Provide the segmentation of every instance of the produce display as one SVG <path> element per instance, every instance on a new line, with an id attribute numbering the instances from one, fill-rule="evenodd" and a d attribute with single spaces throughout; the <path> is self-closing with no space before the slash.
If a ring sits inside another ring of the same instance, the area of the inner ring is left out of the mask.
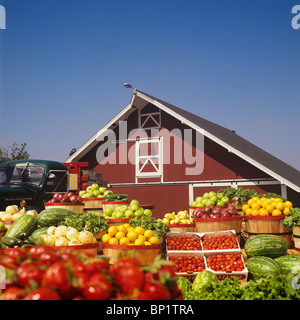
<path id="1" fill-rule="evenodd" d="M 242 271 L 246 268 L 245 267 L 241 254 L 219 254 L 215 255 L 212 255 L 207 257 L 206 261 L 207 263 L 207 267 L 213 270 L 219 272 L 238 271 Z"/>
<path id="2" fill-rule="evenodd" d="M 6 207 L 5 211 L 0 211 L 0 220 L 5 221 L 15 221 L 20 217 L 26 214 L 28 214 L 32 215 L 36 217 L 38 216 L 38 214 L 36 210 L 30 210 L 26 211 L 24 207 L 20 209 L 19 208 L 17 205 L 11 205 Z"/>
<path id="3" fill-rule="evenodd" d="M 160 239 L 153 235 L 153 231 L 149 229 L 145 229 L 141 226 L 132 227 L 128 224 L 121 224 L 123 225 L 109 227 L 107 231 L 102 237 L 102 242 L 115 245 L 156 245 L 160 243 Z"/>
<path id="4" fill-rule="evenodd" d="M 175 272 L 177 273 L 196 272 L 200 272 L 206 269 L 205 261 L 204 260 L 204 256 L 202 256 L 192 255 L 188 256 L 181 255 L 177 257 L 173 256 L 170 256 L 169 259 L 174 265 Z"/>
<path id="5" fill-rule="evenodd" d="M 287 243 L 282 237 L 275 235 L 267 234 L 258 235 L 254 236 L 247 240 L 244 247 L 246 253 L 248 257 L 259 256 L 264 256 L 274 258 L 284 255 L 287 251 Z"/>
<path id="6" fill-rule="evenodd" d="M 230 235 L 226 234 L 220 235 L 214 235 L 210 236 L 204 235 L 202 239 L 202 245 L 204 250 L 219 250 L 226 249 L 224 250 L 231 249 L 238 249 L 239 247 L 238 241 L 236 236 L 232 234 Z"/>
<path id="7" fill-rule="evenodd" d="M 80 197 L 85 198 L 104 198 L 109 195 L 114 193 L 113 192 L 112 190 L 108 190 L 106 189 L 108 188 L 99 186 L 97 183 L 95 183 L 90 186 L 89 186 L 84 190 L 80 190 L 78 194 L 79 194 Z"/>
<path id="8" fill-rule="evenodd" d="M 294 208 L 292 202 L 272 193 L 260 194 L 251 189 L 231 188 L 208 192 L 194 200 L 191 218 L 187 210 L 167 213 L 160 219 L 155 219 L 150 209 L 143 209 L 136 199 L 125 205 L 117 205 L 118 201 L 129 201 L 126 194 L 114 194 L 109 190 L 95 185 L 76 200 L 70 195 L 55 194 L 52 200 L 59 202 L 65 197 L 67 203 L 81 201 L 85 198 L 104 198 L 109 202 L 116 202 L 113 208 L 105 208 L 103 216 L 88 212 L 76 213 L 71 210 L 59 208 L 48 208 L 39 213 L 14 205 L 8 206 L 4 212 L 0 212 L 0 230 L 4 230 L 0 242 L 0 265 L 6 269 L 6 289 L 0 292 L 0 300 L 20 299 L 43 300 L 63 299 L 88 300 L 98 299 L 153 300 L 165 299 L 206 300 L 278 300 L 300 300 L 300 255 L 294 250 L 289 250 L 287 242 L 281 234 L 275 233 L 254 235 L 249 232 L 249 236 L 241 248 L 235 230 L 228 230 L 198 233 L 194 232 L 171 231 L 171 226 L 177 224 L 193 224 L 194 220 L 220 218 L 212 223 L 228 220 L 221 218 L 240 217 L 236 204 L 240 204 L 247 227 L 248 216 L 272 216 L 286 227 L 290 229 L 300 224 L 300 208 Z M 157 258 L 148 263 L 131 256 L 117 261 L 108 259 L 111 254 L 106 253 L 107 257 L 84 251 L 77 252 L 76 246 L 86 247 L 90 244 L 96 244 L 98 250 L 98 242 L 111 245 L 125 245 L 124 255 L 132 253 L 127 247 L 143 251 L 146 256 L 149 250 L 156 250 L 152 256 Z M 127 218 L 129 221 L 120 225 L 109 225 L 109 220 Z M 7 220 L 13 222 L 9 227 L 3 223 Z M 237 203 L 232 205 L 232 198 Z M 140 250 L 138 246 L 145 246 Z"/>
<path id="9" fill-rule="evenodd" d="M 102 201 L 107 202 L 120 202 L 120 201 L 124 202 L 128 202 L 128 195 L 126 194 L 113 194 L 111 191 L 111 194 L 106 195 L 106 198 Z"/>
<path id="10" fill-rule="evenodd" d="M 292 206 L 289 210 L 289 216 L 285 216 L 282 222 L 283 226 L 284 226 L 287 228 L 292 229 L 294 225 L 295 226 L 296 226 L 300 225 L 300 208 L 292 208 Z"/>
<path id="11" fill-rule="evenodd" d="M 37 245 L 56 246 L 78 246 L 80 245 L 96 243 L 97 241 L 91 232 L 87 231 L 79 231 L 73 227 L 69 227 L 61 225 L 57 227 L 53 226 L 47 228 L 47 233 L 41 234 L 38 238 Z"/>
<path id="12" fill-rule="evenodd" d="M 194 250 L 202 250 L 201 238 L 199 236 L 195 235 L 187 236 L 188 235 L 183 235 L 181 236 L 167 237 L 166 241 L 167 249 L 168 250 L 189 250 L 187 251 Z"/>
<path id="13" fill-rule="evenodd" d="M 164 219 L 157 219 L 165 224 L 192 224 L 194 223 L 192 218 L 189 217 L 189 214 L 187 210 L 183 210 L 185 211 L 180 211 L 176 214 L 175 212 L 170 213 L 166 213 L 163 218 Z"/>
<path id="14" fill-rule="evenodd" d="M 68 227 L 72 227 L 78 230 L 79 231 L 88 231 L 92 233 L 94 235 L 102 231 L 106 231 L 108 229 L 109 225 L 107 220 L 102 216 L 87 212 L 83 212 L 85 213 L 73 213 L 72 215 L 68 215 L 62 220 L 57 224 L 60 225 L 64 225 Z"/>
<path id="15" fill-rule="evenodd" d="M 280 215 L 288 216 L 290 212 L 290 208 L 294 205 L 289 201 L 283 201 L 282 198 L 276 198 L 254 197 L 250 199 L 249 199 L 246 204 L 243 205 L 242 208 L 243 213 L 247 216 L 282 216 Z"/>
<path id="16" fill-rule="evenodd" d="M 44 210 L 39 213 L 37 221 L 39 226 L 42 227 L 58 226 L 61 221 L 65 220 L 66 217 L 71 216 L 75 213 L 74 212 L 70 210 L 61 208 L 49 208 Z"/>
<path id="17" fill-rule="evenodd" d="M 5 234 L 6 237 L 17 237 L 19 234 L 24 233 L 28 236 L 29 236 L 36 230 L 38 223 L 37 225 L 37 220 L 34 216 L 30 215 L 24 215 L 17 219 L 8 229 Z"/>
<path id="18" fill-rule="evenodd" d="M 257 192 L 253 189 L 245 189 L 241 187 L 236 187 L 238 188 L 229 188 L 221 189 L 217 192 L 224 194 L 223 195 L 228 197 L 230 199 L 235 201 L 237 205 L 240 205 L 245 201 L 256 196 L 258 196 Z"/>
<path id="19" fill-rule="evenodd" d="M 140 217 L 142 218 L 133 218 L 129 220 L 129 225 L 134 228 L 140 226 L 144 228 L 146 230 L 148 229 L 153 231 L 153 235 L 158 238 L 164 238 L 169 231 L 170 231 L 169 227 L 157 219 L 153 217 L 145 216 Z"/>
<path id="20" fill-rule="evenodd" d="M 9 271 L 5 284 L 6 288 L 0 294 L 0 300 L 107 300 L 111 299 L 118 300 L 169 300 L 182 298 L 182 293 L 177 284 L 172 264 L 159 258 L 150 266 L 142 268 L 139 260 L 132 258 L 119 259 L 115 264 L 110 265 L 106 259 L 88 253 L 77 256 L 68 251 L 60 251 L 44 246 L 35 246 L 26 251 L 20 248 L 4 249 L 0 251 L 0 265 Z"/>
<path id="21" fill-rule="evenodd" d="M 138 200 L 133 199 L 129 204 L 130 205 L 122 204 L 124 205 L 119 205 L 114 209 L 109 207 L 105 209 L 103 214 L 106 218 L 110 219 L 137 218 L 141 218 L 142 216 L 146 216 L 151 217 L 153 212 L 149 209 L 143 209 L 140 205 Z"/>
<path id="22" fill-rule="evenodd" d="M 255 280 L 262 276 L 267 275 L 276 275 L 281 274 L 282 270 L 280 266 L 274 259 L 264 256 L 254 256 L 246 260 L 246 266 L 249 272 L 249 278 Z"/>
<path id="23" fill-rule="evenodd" d="M 107 230 L 108 226 L 107 220 L 103 217 L 90 213 L 86 213 L 78 214 L 66 209 L 56 208 L 43 210 L 39 215 L 37 219 L 32 215 L 24 215 L 19 218 L 10 226 L 2 237 L 0 243 L 2 248 L 13 247 L 28 247 L 36 245 L 59 246 L 69 246 L 82 245 L 96 243 L 97 241 L 94 235 L 101 231 Z"/>
<path id="24" fill-rule="evenodd" d="M 82 198 L 81 196 L 78 196 L 72 192 L 70 192 L 62 194 L 57 192 L 53 196 L 48 202 L 47 200 L 47 204 L 63 203 L 72 204 L 81 204 L 83 203 Z"/>
<path id="25" fill-rule="evenodd" d="M 207 218 L 226 218 L 234 216 L 240 216 L 235 206 L 229 204 L 227 207 L 223 208 L 216 206 L 209 206 L 200 208 L 196 208 L 193 212 L 193 217 L 196 218 L 206 219 Z"/>
<path id="26" fill-rule="evenodd" d="M 274 259 L 281 268 L 283 273 L 291 273 L 296 274 L 300 273 L 300 256 L 287 255 L 283 255 Z"/>
<path id="27" fill-rule="evenodd" d="M 211 191 L 205 193 L 201 196 L 196 197 L 194 201 L 191 202 L 190 206 L 193 207 L 216 206 L 224 206 L 228 204 L 230 200 L 231 199 L 223 194 L 224 193 Z"/>
<path id="28" fill-rule="evenodd" d="M 195 279 L 200 276 L 197 280 L 198 287 L 192 283 L 192 286 L 187 285 L 185 280 L 182 280 L 182 277 L 177 278 L 178 285 L 183 292 L 184 300 L 300 300 L 300 291 L 293 287 L 290 275 L 285 274 L 281 274 L 273 276 L 265 275 L 256 280 L 251 279 L 249 282 L 242 286 L 238 278 L 227 278 L 220 280 L 213 278 L 213 275 L 207 276 L 208 273 L 212 273 L 206 270 L 201 272 Z M 205 273 L 207 274 L 203 278 L 206 280 L 202 280 L 201 275 Z"/>

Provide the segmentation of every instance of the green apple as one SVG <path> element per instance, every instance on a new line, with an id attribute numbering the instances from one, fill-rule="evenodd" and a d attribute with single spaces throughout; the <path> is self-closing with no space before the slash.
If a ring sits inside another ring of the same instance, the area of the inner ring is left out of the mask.
<path id="1" fill-rule="evenodd" d="M 211 202 L 212 200 L 214 204 L 216 203 L 218 199 L 216 195 L 214 195 L 210 198 Z"/>
<path id="2" fill-rule="evenodd" d="M 204 193 L 202 197 L 205 199 L 209 198 L 209 193 L 207 192 L 205 193 Z"/>
<path id="3" fill-rule="evenodd" d="M 217 206 L 224 206 L 224 202 L 221 200 L 217 201 L 216 207 Z"/>
<path id="4" fill-rule="evenodd" d="M 111 190 L 106 190 L 103 194 L 104 198 L 105 197 L 110 194 L 113 194 L 113 191 Z"/>
<path id="5" fill-rule="evenodd" d="M 196 197 L 195 201 L 199 203 L 200 202 L 203 200 L 203 197 L 199 196 L 197 197 Z"/>
<path id="6" fill-rule="evenodd" d="M 104 212 L 105 215 L 111 217 L 114 211 L 113 208 L 108 207 L 108 208 L 105 209 Z"/>
<path id="7" fill-rule="evenodd" d="M 93 198 L 94 196 L 93 192 L 89 192 L 89 190 L 86 194 L 86 198 Z"/>
<path id="8" fill-rule="evenodd" d="M 99 185 L 95 183 L 91 185 L 91 189 L 92 191 L 99 190 Z"/>
<path id="9" fill-rule="evenodd" d="M 85 191 L 87 190 L 83 190 L 79 191 L 79 196 L 81 196 L 81 197 L 88 192 Z"/>
<path id="10" fill-rule="evenodd" d="M 206 206 L 214 205 L 214 202 L 212 200 L 208 199 L 207 198 L 205 202 Z"/>
<path id="11" fill-rule="evenodd" d="M 118 209 L 118 211 L 120 211 L 124 213 L 125 211 L 129 209 L 127 205 L 121 205 Z"/>
<path id="12" fill-rule="evenodd" d="M 216 196 L 216 193 L 214 191 L 210 191 L 209 194 L 209 198 L 213 198 L 211 197 Z"/>
<path id="13" fill-rule="evenodd" d="M 140 208 L 134 212 L 134 216 L 135 218 L 139 218 L 143 216 L 143 210 L 140 210 L 143 208 Z"/>
<path id="14" fill-rule="evenodd" d="M 107 189 L 106 187 L 99 187 L 100 192 L 103 194 Z"/>
<path id="15" fill-rule="evenodd" d="M 95 190 L 93 192 L 94 197 L 98 197 L 102 194 L 101 193 L 99 189 Z"/>
<path id="16" fill-rule="evenodd" d="M 134 217 L 134 213 L 133 210 L 129 209 L 128 209 L 124 212 L 125 218 L 133 218 Z"/>
<path id="17" fill-rule="evenodd" d="M 124 213 L 121 211 L 115 211 L 115 218 L 118 219 L 124 218 Z"/>
<path id="18" fill-rule="evenodd" d="M 134 204 L 130 204 L 130 209 L 135 212 L 136 211 L 139 209 L 139 205 Z"/>
<path id="19" fill-rule="evenodd" d="M 88 186 L 86 189 L 87 192 L 92 192 L 93 191 L 91 186 Z"/>
<path id="20" fill-rule="evenodd" d="M 197 206 L 197 202 L 196 201 L 192 201 L 190 205 L 190 206 L 195 207 Z"/>
<path id="21" fill-rule="evenodd" d="M 145 217 L 146 216 L 151 217 L 152 215 L 152 211 L 149 209 L 144 209 L 143 213 Z"/>
<path id="22" fill-rule="evenodd" d="M 222 199 L 224 195 L 223 194 L 223 193 L 218 192 L 217 194 L 217 198 L 220 199 Z"/>
<path id="23" fill-rule="evenodd" d="M 130 205 L 133 205 L 134 204 L 139 206 L 140 204 L 138 200 L 133 199 L 132 201 L 131 199 Z"/>
<path id="24" fill-rule="evenodd" d="M 226 196 L 225 195 L 222 199 L 222 200 L 225 204 L 229 202 L 231 200 Z"/>

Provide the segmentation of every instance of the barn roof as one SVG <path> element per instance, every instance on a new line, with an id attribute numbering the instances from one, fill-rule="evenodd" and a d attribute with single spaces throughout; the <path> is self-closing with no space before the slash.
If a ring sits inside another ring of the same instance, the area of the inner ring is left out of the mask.
<path id="1" fill-rule="evenodd" d="M 99 141 L 99 137 L 108 129 L 117 122 L 127 118 L 129 113 L 133 111 L 132 106 L 144 106 L 149 103 L 154 105 L 172 116 L 173 116 L 192 128 L 202 133 L 207 137 L 226 148 L 233 153 L 255 166 L 277 180 L 300 193 L 300 172 L 296 169 L 279 159 L 250 142 L 240 136 L 233 131 L 205 119 L 152 96 L 141 91 L 134 89 L 134 93 L 131 101 L 121 112 L 99 131 L 86 143 L 70 157 L 65 162 L 77 161 L 93 147 Z"/>

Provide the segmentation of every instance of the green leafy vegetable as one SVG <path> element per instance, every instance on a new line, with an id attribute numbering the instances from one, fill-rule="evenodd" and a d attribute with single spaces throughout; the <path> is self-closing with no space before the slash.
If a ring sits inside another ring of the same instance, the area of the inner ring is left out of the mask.
<path id="1" fill-rule="evenodd" d="M 169 227 L 167 225 L 160 221 L 157 221 L 155 218 L 146 216 L 142 216 L 140 219 L 134 218 L 129 220 L 129 225 L 133 227 L 142 226 L 145 230 L 148 229 L 152 230 L 154 235 L 155 236 L 159 238 L 164 237 L 166 233 L 170 231 Z"/>
<path id="2" fill-rule="evenodd" d="M 85 212 L 87 213 L 75 213 L 66 217 L 63 221 L 60 222 L 60 225 L 63 225 L 73 227 L 79 231 L 88 231 L 92 233 L 92 234 L 96 234 L 100 232 L 100 231 L 104 231 L 108 229 L 109 225 L 108 226 L 108 222 L 105 217 L 97 215 L 93 213 Z"/>
<path id="3" fill-rule="evenodd" d="M 282 222 L 283 225 L 287 228 L 292 229 L 292 227 L 296 225 L 300 225 L 300 208 L 290 208 L 289 212 L 289 216 L 285 216 L 285 217 Z"/>
<path id="4" fill-rule="evenodd" d="M 238 278 L 226 278 L 220 281 L 207 284 L 197 291 L 191 290 L 187 291 L 184 297 L 185 300 L 300 300 L 300 290 L 293 287 L 292 282 L 294 275 L 292 274 L 287 275 L 283 274 L 274 276 L 266 275 L 256 280 L 250 280 L 246 285 L 242 286 Z"/>
<path id="5" fill-rule="evenodd" d="M 238 205 L 239 203 L 239 206 L 242 202 L 254 197 L 258 195 L 256 191 L 253 189 L 245 189 L 241 187 L 236 187 L 238 188 L 229 188 L 221 189 L 217 192 L 222 193 L 224 194 L 222 195 L 229 197 L 229 199 L 235 199 Z"/>

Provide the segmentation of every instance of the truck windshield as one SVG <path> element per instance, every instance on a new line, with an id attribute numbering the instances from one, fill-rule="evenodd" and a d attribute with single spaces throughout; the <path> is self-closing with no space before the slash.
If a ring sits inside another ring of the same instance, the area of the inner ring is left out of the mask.
<path id="1" fill-rule="evenodd" d="M 44 171 L 43 167 L 27 162 L 28 163 L 17 164 L 14 168 L 11 175 L 6 177 L 6 182 L 19 183 L 29 183 L 37 185 L 41 184 L 43 179 Z M 1 175 L 0 178 L 1 180 Z"/>

